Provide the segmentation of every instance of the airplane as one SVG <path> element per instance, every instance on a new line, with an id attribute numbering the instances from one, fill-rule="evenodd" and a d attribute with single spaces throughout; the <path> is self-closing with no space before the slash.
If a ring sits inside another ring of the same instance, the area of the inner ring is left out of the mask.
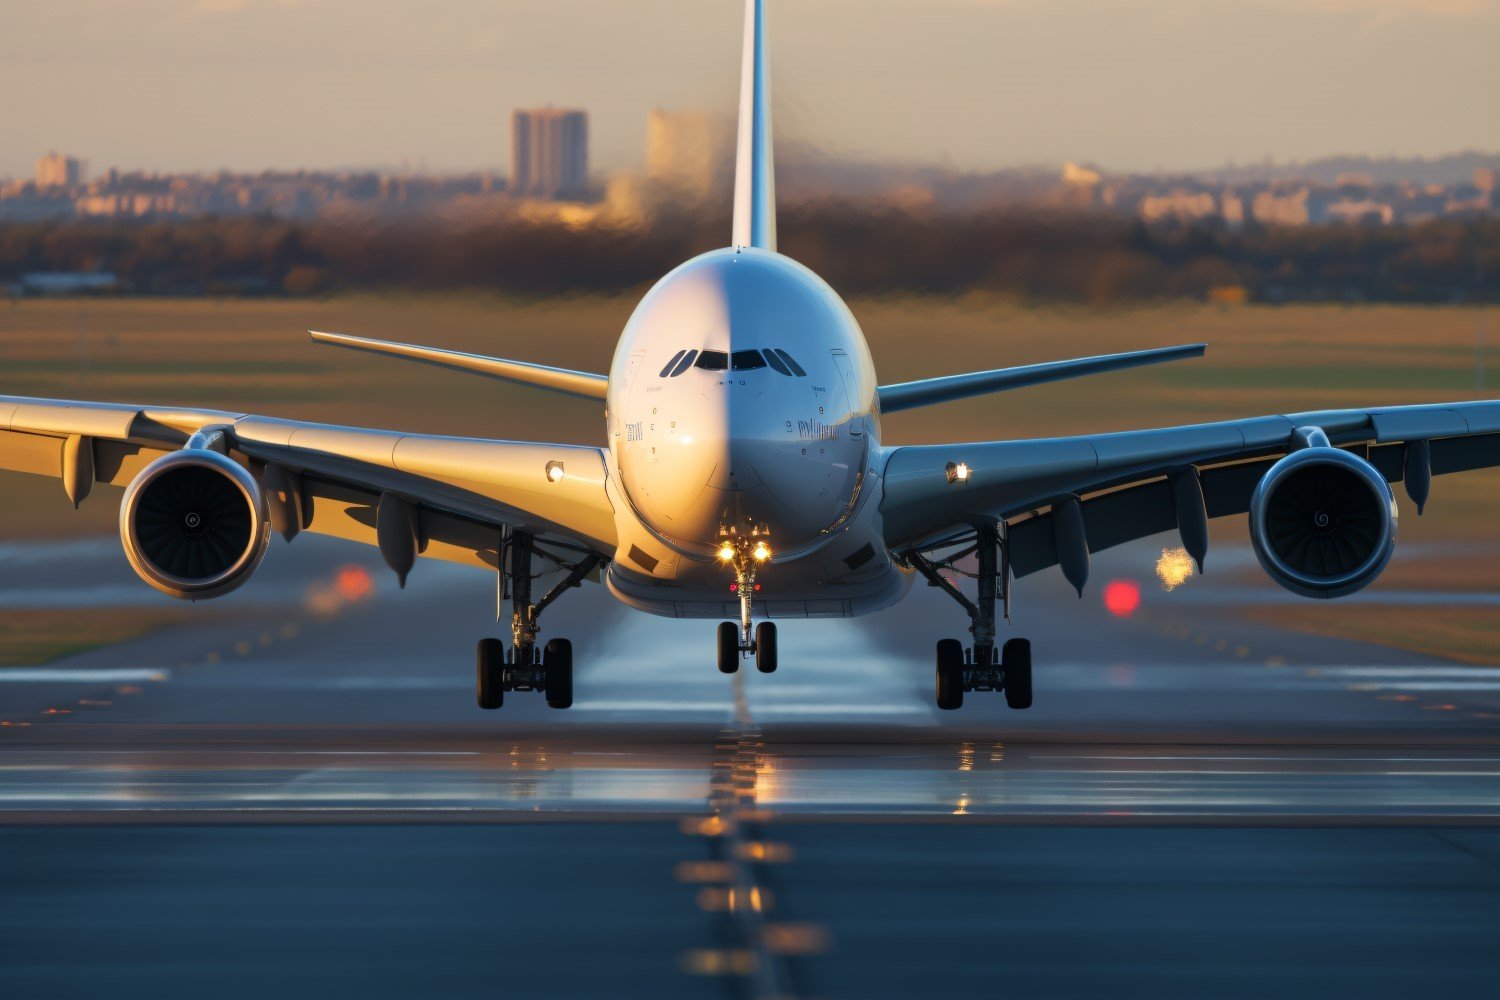
<path id="1" fill-rule="evenodd" d="M 541 639 L 541 614 L 571 589 L 596 580 L 628 606 L 663 617 L 722 620 L 716 634 L 718 670 L 733 674 L 749 658 L 765 674 L 778 669 L 777 619 L 867 616 L 900 602 L 919 577 L 951 597 L 969 618 L 969 642 L 946 636 L 935 643 L 935 705 L 957 710 L 970 692 L 997 692 L 1016 710 L 1033 704 L 1031 645 L 1023 638 L 998 639 L 1018 580 L 1055 566 L 1082 597 L 1092 552 L 1173 530 L 1202 573 L 1211 517 L 1246 516 L 1258 562 L 1276 583 L 1307 598 L 1341 598 L 1375 581 L 1393 555 L 1398 511 L 1391 484 L 1399 481 L 1421 514 L 1434 476 L 1500 465 L 1500 401 L 1334 410 L 1080 436 L 883 446 L 880 416 L 974 396 L 1203 355 L 1203 343 L 881 385 L 856 316 L 828 283 L 777 249 L 765 0 L 746 0 L 732 243 L 683 263 L 648 290 L 622 332 L 608 375 L 318 331 L 313 341 L 441 366 L 603 403 L 607 448 L 414 434 L 216 411 L 0 396 L 0 468 L 58 478 L 75 508 L 99 484 L 123 487 L 119 530 L 130 566 L 151 587 L 191 602 L 224 596 L 245 582 L 263 561 L 274 533 L 290 542 L 303 530 L 373 544 L 403 586 L 421 557 L 490 568 L 511 608 L 509 644 L 487 636 L 476 647 L 476 702 L 499 709 L 507 693 L 537 692 L 555 709 L 573 704 L 573 648 L 566 638 Z"/>

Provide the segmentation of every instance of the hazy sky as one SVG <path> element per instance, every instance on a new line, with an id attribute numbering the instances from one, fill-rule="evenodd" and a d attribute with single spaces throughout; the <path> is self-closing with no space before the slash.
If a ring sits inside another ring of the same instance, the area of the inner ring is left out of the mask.
<path id="1" fill-rule="evenodd" d="M 1470 148 L 1500 149 L 1500 0 L 771 0 L 772 52 L 778 130 L 840 153 L 981 168 L 1081 159 L 1117 169 L 1188 168 L 1264 158 L 1301 159 L 1342 152 L 1428 156 Z M 630 165 L 643 159 L 645 115 L 651 106 L 732 108 L 737 87 L 740 0 L 6 0 L 0 29 L 1 175 L 29 175 L 33 158 L 53 147 L 85 157 L 96 172 L 109 165 L 163 170 L 313 166 L 424 167 L 438 171 L 505 168 L 510 108 L 548 102 L 590 109 L 596 168 Z"/>

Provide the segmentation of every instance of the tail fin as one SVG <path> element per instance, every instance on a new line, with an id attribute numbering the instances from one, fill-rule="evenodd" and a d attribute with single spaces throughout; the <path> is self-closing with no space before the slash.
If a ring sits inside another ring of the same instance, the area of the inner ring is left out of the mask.
<path id="1" fill-rule="evenodd" d="M 765 25 L 765 0 L 746 0 L 746 10 L 734 210 L 733 245 L 737 248 L 752 247 L 775 251 L 777 242 L 776 231 L 774 165 Z"/>

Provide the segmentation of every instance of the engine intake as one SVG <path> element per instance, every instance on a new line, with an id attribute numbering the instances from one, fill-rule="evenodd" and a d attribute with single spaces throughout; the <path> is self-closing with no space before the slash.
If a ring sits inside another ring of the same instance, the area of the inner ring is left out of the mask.
<path id="1" fill-rule="evenodd" d="M 1299 595 L 1318 598 L 1336 598 L 1358 591 L 1378 577 L 1393 554 L 1397 527 L 1397 506 L 1386 480 L 1368 461 L 1333 447 L 1308 447 L 1292 453 L 1274 464 L 1257 485 L 1250 502 L 1251 539 L 1257 557 L 1267 574 L 1283 587 Z"/>
<path id="2" fill-rule="evenodd" d="M 128 487 L 121 506 L 121 534 L 125 552 L 134 570 L 146 583 L 173 597 L 190 600 L 209 599 L 227 594 L 244 583 L 259 565 L 269 544 L 265 499 L 253 476 L 242 466 L 219 452 L 192 447 L 157 459 L 140 472 Z"/>

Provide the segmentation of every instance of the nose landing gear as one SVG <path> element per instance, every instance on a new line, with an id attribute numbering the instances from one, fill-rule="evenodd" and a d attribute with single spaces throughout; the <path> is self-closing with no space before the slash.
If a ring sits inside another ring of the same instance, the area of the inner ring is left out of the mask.
<path id="1" fill-rule="evenodd" d="M 577 586 L 604 560 L 591 552 L 572 565 L 551 554 L 545 554 L 570 572 L 538 601 L 532 604 L 533 563 L 537 554 L 535 538 L 519 533 L 512 535 L 508 543 L 510 594 L 512 602 L 512 647 L 508 650 L 500 639 L 486 637 L 477 646 L 476 701 L 481 709 L 492 710 L 503 706 L 505 692 L 528 691 L 543 693 L 550 708 L 567 709 L 573 704 L 573 657 L 571 641 L 564 638 L 552 638 L 539 651 L 537 647 L 540 613 L 566 591 Z"/>
<path id="2" fill-rule="evenodd" d="M 910 562 L 930 583 L 956 600 L 968 612 L 973 643 L 967 650 L 958 639 L 942 639 L 936 645 L 936 701 L 938 709 L 953 710 L 962 707 L 965 691 L 1003 691 L 1007 707 L 1024 710 L 1033 704 L 1030 640 L 1015 638 L 1008 640 L 1001 649 L 996 649 L 996 603 L 1003 600 L 1008 620 L 1010 578 L 1007 544 L 997 525 L 991 524 L 977 528 L 973 547 L 963 548 L 938 562 L 918 552 L 907 553 Z M 970 599 L 940 573 L 971 553 L 977 560 L 977 602 Z"/>
<path id="3" fill-rule="evenodd" d="M 753 599 L 760 586 L 756 581 L 759 567 L 772 558 L 769 529 L 762 525 L 751 524 L 745 531 L 740 531 L 733 525 L 721 528 L 717 558 L 733 570 L 735 579 L 731 587 L 738 597 L 740 606 L 740 622 L 721 622 L 717 632 L 718 668 L 722 674 L 737 673 L 743 653 L 754 653 L 757 669 L 764 674 L 774 672 L 778 665 L 778 650 L 776 626 L 773 622 L 762 622 L 752 628 Z"/>

